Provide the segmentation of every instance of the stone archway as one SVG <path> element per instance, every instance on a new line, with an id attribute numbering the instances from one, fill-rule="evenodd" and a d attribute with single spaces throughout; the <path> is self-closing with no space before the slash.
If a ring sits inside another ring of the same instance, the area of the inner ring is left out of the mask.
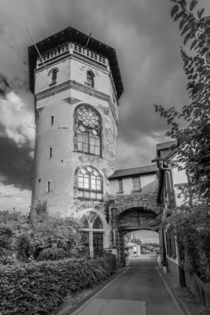
<path id="1" fill-rule="evenodd" d="M 157 193 L 158 191 L 157 182 L 153 182 L 140 192 L 132 192 L 131 194 L 117 195 L 113 195 L 109 194 L 107 197 L 107 206 L 105 210 L 106 215 L 109 219 L 111 224 L 113 237 L 112 246 L 117 249 L 118 262 L 122 266 L 125 260 L 124 253 L 124 249 L 123 234 L 129 231 L 133 231 L 143 229 L 150 229 L 159 232 L 160 227 L 161 225 L 163 208 L 157 201 Z"/>
<path id="2" fill-rule="evenodd" d="M 146 209 L 142 207 L 132 207 L 134 208 L 127 209 L 121 212 L 118 216 L 118 221 L 117 223 L 118 229 L 127 231 L 130 230 L 132 231 L 142 229 L 150 229 L 154 226 L 156 225 L 156 219 L 158 215 L 153 211 Z"/>
<path id="3" fill-rule="evenodd" d="M 128 203 L 126 208 L 126 203 L 123 203 L 124 207 L 118 208 L 114 206 L 120 204 L 114 200 L 109 210 L 109 214 L 111 219 L 110 221 L 112 228 L 112 238 L 113 242 L 112 243 L 113 247 L 117 249 L 118 264 L 122 266 L 125 264 L 124 237 L 124 234 L 128 232 L 139 230 L 152 230 L 158 232 L 160 228 L 161 224 L 162 216 L 162 210 L 157 204 L 157 208 L 154 204 L 151 210 L 148 206 L 152 204 L 147 201 L 146 205 L 140 201 L 138 203 L 130 198 L 130 202 Z M 132 207 L 128 208 L 128 205 Z"/>

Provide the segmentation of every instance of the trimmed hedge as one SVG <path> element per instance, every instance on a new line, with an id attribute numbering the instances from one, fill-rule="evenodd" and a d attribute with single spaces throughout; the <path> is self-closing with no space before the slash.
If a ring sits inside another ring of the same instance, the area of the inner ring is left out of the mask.
<path id="1" fill-rule="evenodd" d="M 11 266 L 0 266 L 0 314 L 4 315 L 11 314 L 22 314 L 29 315 L 48 314 L 61 304 L 68 293 L 74 293 L 86 288 L 90 288 L 95 284 L 99 283 L 104 280 L 109 276 L 117 271 L 117 265 L 115 257 L 112 255 L 107 255 L 102 258 L 87 261 L 72 259 L 68 259 L 56 261 L 47 261 Z"/>

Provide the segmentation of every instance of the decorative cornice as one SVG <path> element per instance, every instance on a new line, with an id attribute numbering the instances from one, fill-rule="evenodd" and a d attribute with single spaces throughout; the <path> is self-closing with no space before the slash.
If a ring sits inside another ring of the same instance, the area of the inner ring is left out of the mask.
<path id="1" fill-rule="evenodd" d="M 88 63 L 88 65 L 90 64 L 98 68 L 99 68 L 104 71 L 105 70 L 107 72 L 109 72 L 107 68 L 107 66 L 103 65 L 102 64 L 95 61 L 89 58 L 79 54 L 75 52 L 74 51 L 74 55 L 73 53 L 70 57 L 70 59 L 78 59 L 87 63 Z"/>
<path id="2" fill-rule="evenodd" d="M 75 59 L 88 63 L 86 64 L 90 64 L 102 70 L 103 71 L 109 72 L 109 71 L 106 66 L 99 63 L 89 58 L 76 53 L 75 51 L 73 55 L 72 53 L 70 56 L 69 52 L 64 54 L 56 56 L 56 57 L 49 60 L 50 61 L 45 61 L 45 63 L 48 67 L 59 63 L 61 60 L 62 62 L 65 60 L 70 59 L 68 60 Z M 37 67 L 36 72 L 39 72 L 45 70 L 45 65 L 40 64 L 38 68 Z M 113 82 L 112 83 L 113 85 Z"/>
<path id="3" fill-rule="evenodd" d="M 106 100 L 109 104 L 111 110 L 116 123 L 118 126 L 118 119 L 115 112 L 114 107 L 112 103 L 111 97 L 107 94 L 101 92 L 72 80 L 69 80 L 65 82 L 57 85 L 56 85 L 36 94 L 35 96 L 35 100 L 36 102 L 48 97 L 52 96 L 56 94 L 72 88 L 79 91 L 93 96 L 99 99 Z"/>

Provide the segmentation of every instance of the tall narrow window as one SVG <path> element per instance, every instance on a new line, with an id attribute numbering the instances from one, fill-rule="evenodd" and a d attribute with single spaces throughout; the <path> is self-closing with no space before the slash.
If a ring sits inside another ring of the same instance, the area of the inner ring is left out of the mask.
<path id="1" fill-rule="evenodd" d="M 120 178 L 118 179 L 119 189 L 119 193 L 123 193 L 123 182 L 122 178 Z"/>
<path id="2" fill-rule="evenodd" d="M 48 182 L 47 188 L 48 194 L 51 190 L 51 184 L 49 180 Z"/>
<path id="3" fill-rule="evenodd" d="M 75 117 L 76 131 L 76 138 L 75 149 L 78 151 L 90 154 L 97 155 L 101 155 L 101 122 L 100 117 L 97 112 L 96 110 L 95 110 L 91 107 L 87 105 L 81 105 L 77 108 Z"/>
<path id="4" fill-rule="evenodd" d="M 88 86 L 94 88 L 94 73 L 93 72 L 89 70 L 88 72 L 87 70 L 87 82 L 86 82 Z"/>
<path id="5" fill-rule="evenodd" d="M 103 225 L 101 220 L 99 216 L 97 216 L 93 223 L 93 229 L 103 229 Z"/>
<path id="6" fill-rule="evenodd" d="M 88 166 L 79 170 L 77 175 L 78 177 L 78 192 L 79 198 L 91 200 L 102 200 L 103 194 L 103 189 L 102 178 L 99 172 L 94 168 L 90 166 Z"/>
<path id="7" fill-rule="evenodd" d="M 133 191 L 141 191 L 140 177 L 138 176 L 136 176 L 132 178 L 133 182 Z"/>
<path id="8" fill-rule="evenodd" d="M 51 116 L 51 125 L 54 125 L 54 116 Z"/>
<path id="9" fill-rule="evenodd" d="M 55 84 L 57 80 L 57 76 L 58 68 L 52 68 L 49 72 L 48 74 L 49 78 L 49 85 L 51 85 Z"/>
<path id="10" fill-rule="evenodd" d="M 50 147 L 50 158 L 52 158 L 52 147 Z"/>

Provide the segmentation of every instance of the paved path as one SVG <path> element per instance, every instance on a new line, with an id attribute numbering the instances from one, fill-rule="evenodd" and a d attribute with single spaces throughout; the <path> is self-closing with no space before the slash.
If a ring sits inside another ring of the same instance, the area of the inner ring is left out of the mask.
<path id="1" fill-rule="evenodd" d="M 171 295 L 169 290 L 165 285 L 157 268 L 156 257 L 149 256 L 145 256 L 142 258 L 133 258 L 131 259 L 127 270 L 121 274 L 71 315 L 150 315 L 184 315 L 176 302 Z"/>

